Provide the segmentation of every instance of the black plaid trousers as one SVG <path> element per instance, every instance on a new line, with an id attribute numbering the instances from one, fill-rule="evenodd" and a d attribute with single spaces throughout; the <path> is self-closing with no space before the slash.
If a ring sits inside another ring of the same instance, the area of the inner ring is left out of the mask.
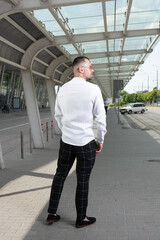
<path id="1" fill-rule="evenodd" d="M 83 146 L 76 146 L 64 143 L 61 139 L 60 144 L 59 154 L 56 173 L 54 177 L 51 189 L 50 199 L 49 203 L 48 212 L 54 214 L 56 213 L 63 188 L 64 182 L 74 162 L 75 158 L 77 158 L 76 170 L 77 180 L 77 185 L 75 201 L 77 213 L 77 219 L 84 219 L 86 215 L 86 212 L 88 204 L 88 200 L 89 180 L 92 169 L 93 168 L 96 156 L 96 148 L 97 144 L 96 144 L 95 140 L 93 140 L 87 144 Z"/>

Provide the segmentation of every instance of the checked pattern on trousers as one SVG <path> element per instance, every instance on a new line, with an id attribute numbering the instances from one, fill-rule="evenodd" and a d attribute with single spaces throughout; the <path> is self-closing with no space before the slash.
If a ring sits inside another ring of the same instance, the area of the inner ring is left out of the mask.
<path id="1" fill-rule="evenodd" d="M 95 140 L 93 140 L 87 144 L 83 146 L 76 146 L 64 143 L 61 139 L 60 144 L 59 156 L 58 160 L 56 173 L 53 180 L 51 191 L 50 199 L 49 203 L 48 212 L 54 214 L 56 213 L 63 188 L 64 182 L 76 158 L 77 160 L 76 166 L 77 184 L 75 201 L 77 213 L 77 219 L 84 219 L 86 215 L 86 213 L 88 202 L 89 180 L 91 172 L 95 162 L 96 152 L 96 144 Z"/>

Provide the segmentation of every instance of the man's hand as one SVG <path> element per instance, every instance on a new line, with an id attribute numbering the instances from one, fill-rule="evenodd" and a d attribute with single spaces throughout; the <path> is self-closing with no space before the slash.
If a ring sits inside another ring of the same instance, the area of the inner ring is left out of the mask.
<path id="1" fill-rule="evenodd" d="M 97 147 L 96 153 L 100 153 L 103 147 L 103 144 L 96 141 Z"/>

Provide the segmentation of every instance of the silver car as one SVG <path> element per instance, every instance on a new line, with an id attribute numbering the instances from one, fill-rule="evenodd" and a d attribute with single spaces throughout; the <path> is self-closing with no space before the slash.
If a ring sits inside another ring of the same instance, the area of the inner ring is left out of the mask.
<path id="1" fill-rule="evenodd" d="M 137 112 L 144 113 L 146 110 L 147 112 L 147 109 L 144 103 L 130 103 L 125 106 L 127 107 L 120 108 L 121 115 L 122 114 L 129 113 L 127 114 L 135 113 L 139 113 Z"/>

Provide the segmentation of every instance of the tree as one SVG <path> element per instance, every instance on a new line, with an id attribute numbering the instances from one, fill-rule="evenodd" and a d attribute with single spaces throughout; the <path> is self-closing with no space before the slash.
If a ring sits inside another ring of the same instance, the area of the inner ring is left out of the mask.
<path id="1" fill-rule="evenodd" d="M 137 102 L 139 102 L 143 101 L 142 98 L 142 93 L 140 92 L 138 93 L 137 94 L 137 99 L 136 97 Z"/>
<path id="2" fill-rule="evenodd" d="M 157 93 L 157 97 L 160 98 L 160 90 L 158 90 Z"/>
<path id="3" fill-rule="evenodd" d="M 157 98 L 157 90 L 153 90 L 149 92 L 148 93 L 147 97 L 150 102 L 150 104 L 151 104 L 153 100 Z"/>
<path id="4" fill-rule="evenodd" d="M 126 91 L 123 91 L 120 93 L 120 96 L 124 97 L 122 96 L 128 94 Z"/>
<path id="5" fill-rule="evenodd" d="M 127 94 L 129 93 L 125 94 L 122 96 L 122 100 L 124 103 L 128 103 L 129 101 L 129 94 Z"/>
<path id="6" fill-rule="evenodd" d="M 154 99 L 155 102 L 159 97 L 160 99 L 160 90 L 155 89 L 149 92 L 147 91 L 134 93 L 130 94 L 125 91 L 121 92 L 122 98 L 122 104 L 132 103 L 137 102 L 145 102 L 150 101 L 150 105 Z"/>
<path id="7" fill-rule="evenodd" d="M 148 92 L 144 92 L 142 95 L 142 101 L 147 102 L 148 98 Z"/>

